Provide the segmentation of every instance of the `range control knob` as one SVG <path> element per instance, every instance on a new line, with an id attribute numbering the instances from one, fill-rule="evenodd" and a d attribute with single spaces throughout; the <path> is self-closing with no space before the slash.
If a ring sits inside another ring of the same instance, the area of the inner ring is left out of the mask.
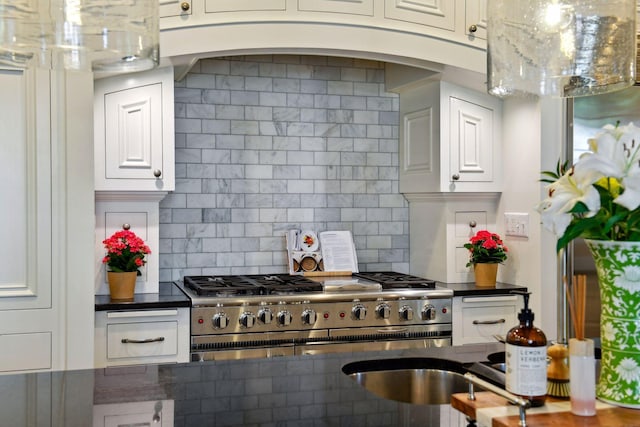
<path id="1" fill-rule="evenodd" d="M 353 306 L 352 311 L 352 317 L 356 320 L 364 320 L 366 317 L 366 311 L 367 313 L 366 307 L 362 304 L 357 304 Z"/>
<path id="2" fill-rule="evenodd" d="M 305 309 L 302 313 L 302 322 L 303 324 L 312 325 L 316 322 L 317 319 L 317 315 L 314 309 Z"/>
<path id="3" fill-rule="evenodd" d="M 401 307 L 399 311 L 401 321 L 402 320 L 409 321 L 413 320 L 413 309 L 409 306 L 406 305 Z"/>
<path id="4" fill-rule="evenodd" d="M 254 326 L 256 317 L 252 312 L 245 312 L 240 315 L 239 321 L 240 325 L 246 328 L 250 328 Z"/>
<path id="5" fill-rule="evenodd" d="M 422 311 L 422 319 L 425 320 L 435 320 L 436 316 L 436 309 L 433 305 L 429 304 L 425 305 Z"/>
<path id="6" fill-rule="evenodd" d="M 270 308 L 266 307 L 265 308 L 261 308 L 258 313 L 258 319 L 264 324 L 269 324 L 272 322 L 273 318 L 273 313 Z"/>
<path id="7" fill-rule="evenodd" d="M 379 318 L 386 319 L 390 317 L 390 308 L 389 304 L 385 303 L 381 303 L 377 305 L 375 310 L 376 314 Z"/>
<path id="8" fill-rule="evenodd" d="M 228 318 L 226 314 L 222 312 L 215 314 L 212 319 L 213 324 L 214 328 L 219 329 L 223 329 L 227 327 L 228 323 Z"/>
<path id="9" fill-rule="evenodd" d="M 283 310 L 277 313 L 277 320 L 278 324 L 282 326 L 286 326 L 290 325 L 292 320 L 292 316 L 290 312 L 286 310 Z"/>

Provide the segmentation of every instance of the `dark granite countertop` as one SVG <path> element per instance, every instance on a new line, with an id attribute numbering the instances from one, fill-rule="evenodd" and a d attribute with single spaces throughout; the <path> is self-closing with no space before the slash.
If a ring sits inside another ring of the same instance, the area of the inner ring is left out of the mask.
<path id="1" fill-rule="evenodd" d="M 151 407 L 160 400 L 173 401 L 174 427 L 241 426 L 245 427 L 290 426 L 360 426 L 439 425 L 441 416 L 448 417 L 452 415 L 450 406 L 416 405 L 381 398 L 367 391 L 341 371 L 342 367 L 349 362 L 376 359 L 411 357 L 438 357 L 465 363 L 485 359 L 488 354 L 504 350 L 503 344 L 487 344 L 414 350 L 282 357 L 278 358 L 199 362 L 162 365 L 148 365 L 90 370 L 53 372 L 0 376 L 0 387 L 2 419 L 14 425 L 26 425 L 20 420 L 37 419 L 36 425 L 75 427 L 93 425 L 93 417 L 109 405 L 125 405 L 129 407 Z M 122 412 L 118 412 L 119 424 L 129 424 Z M 151 423 L 152 412 L 146 422 Z"/>
<path id="2" fill-rule="evenodd" d="M 167 308 L 190 307 L 190 299 L 174 284 L 170 282 L 159 282 L 159 293 L 135 294 L 133 301 L 112 301 L 109 295 L 99 295 L 95 296 L 95 311 L 120 310 L 133 310 L 148 309 Z"/>
<path id="3" fill-rule="evenodd" d="M 476 287 L 475 283 L 438 283 L 438 285 L 454 290 L 454 296 L 468 296 L 497 295 L 501 295 L 508 294 L 511 290 L 526 291 L 528 290 L 525 286 L 515 285 L 498 282 L 495 287 Z"/>

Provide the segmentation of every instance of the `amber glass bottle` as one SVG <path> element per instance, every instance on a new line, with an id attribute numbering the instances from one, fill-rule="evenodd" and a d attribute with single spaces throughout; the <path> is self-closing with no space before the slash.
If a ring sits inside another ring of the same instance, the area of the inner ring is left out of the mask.
<path id="1" fill-rule="evenodd" d="M 534 407 L 544 405 L 546 396 L 547 384 L 547 365 L 546 361 L 547 355 L 546 349 L 547 341 L 545 334 L 533 325 L 534 314 L 528 305 L 530 294 L 525 292 L 519 293 L 524 296 L 524 307 L 518 315 L 519 324 L 511 329 L 506 336 L 506 387 L 507 391 L 529 400 Z"/>

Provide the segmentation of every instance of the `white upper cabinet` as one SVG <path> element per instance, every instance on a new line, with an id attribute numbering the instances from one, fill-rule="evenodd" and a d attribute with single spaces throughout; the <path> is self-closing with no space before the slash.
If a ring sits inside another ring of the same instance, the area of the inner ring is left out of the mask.
<path id="1" fill-rule="evenodd" d="M 466 0 L 465 17 L 465 24 L 466 32 L 469 37 L 474 37 L 479 39 L 486 40 L 487 36 L 487 0 Z"/>
<path id="2" fill-rule="evenodd" d="M 455 30 L 455 3 L 450 0 L 385 0 L 385 16 L 390 19 L 393 19 L 450 30 Z"/>
<path id="3" fill-rule="evenodd" d="M 400 193 L 457 192 L 500 192 L 502 184 L 501 127 L 502 105 L 500 99 L 443 81 L 434 81 L 410 86 L 400 90 Z"/>
<path id="4" fill-rule="evenodd" d="M 186 17 L 191 14 L 192 9 L 191 4 L 192 0 L 159 0 L 159 17 L 162 18 L 177 16 Z"/>
<path id="5" fill-rule="evenodd" d="M 485 12 L 487 0 L 190 0 L 188 12 L 179 12 L 181 3 L 161 3 L 165 9 L 160 20 L 162 55 L 169 58 L 180 77 L 198 58 L 240 54 L 323 52 L 343 53 L 337 56 L 359 57 L 422 67 L 451 66 L 482 73 L 486 70 Z M 469 32 L 470 23 L 476 24 L 476 33 Z"/>
<path id="6" fill-rule="evenodd" d="M 95 88 L 94 120 L 95 166 L 95 191 L 171 191 L 175 188 L 174 142 L 173 71 L 171 66 L 147 72 L 131 75 L 110 77 L 96 81 Z"/>
<path id="7" fill-rule="evenodd" d="M 374 7 L 373 0 L 298 0 L 298 10 L 303 11 L 330 12 L 336 13 L 365 15 L 372 16 L 374 12 Z"/>
<path id="8" fill-rule="evenodd" d="M 286 0 L 204 0 L 206 13 L 219 12 L 255 11 L 274 10 L 286 10 Z"/>

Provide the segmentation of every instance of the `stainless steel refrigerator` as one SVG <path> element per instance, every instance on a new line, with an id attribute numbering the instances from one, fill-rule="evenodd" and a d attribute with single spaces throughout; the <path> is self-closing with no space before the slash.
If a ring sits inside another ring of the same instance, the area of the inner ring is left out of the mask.
<path id="1" fill-rule="evenodd" d="M 573 140 L 572 145 L 573 161 L 577 160 L 581 153 L 588 149 L 587 139 L 595 135 L 606 123 L 614 124 L 619 120 L 623 125 L 632 122 L 640 128 L 640 86 L 633 86 L 626 89 L 606 94 L 584 97 L 574 98 L 571 105 L 567 110 L 570 115 L 568 122 L 572 127 Z M 573 274 L 587 274 L 587 305 L 586 326 L 585 335 L 591 337 L 599 337 L 600 307 L 600 301 L 598 285 L 594 262 L 585 243 L 581 238 L 574 242 L 573 252 Z"/>

